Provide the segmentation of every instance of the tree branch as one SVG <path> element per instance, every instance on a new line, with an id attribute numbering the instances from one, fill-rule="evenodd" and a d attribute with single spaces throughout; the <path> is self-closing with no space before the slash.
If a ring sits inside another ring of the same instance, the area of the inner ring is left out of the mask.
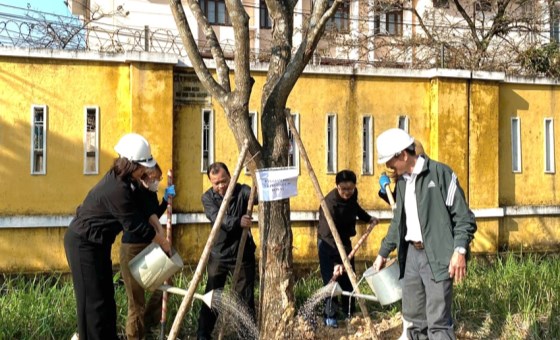
<path id="1" fill-rule="evenodd" d="M 229 79 L 229 69 L 223 57 L 223 53 L 215 35 L 212 29 L 202 12 L 198 3 L 193 0 L 187 0 L 190 4 L 190 9 L 200 25 L 206 28 L 207 37 L 213 37 L 210 41 L 212 48 L 212 53 L 215 58 L 218 76 L 220 84 L 213 78 L 206 65 L 199 51 L 182 6 L 181 0 L 169 0 L 171 9 L 184 46 L 188 56 L 199 79 L 212 96 L 221 101 L 225 100 L 226 95 L 230 92 Z"/>

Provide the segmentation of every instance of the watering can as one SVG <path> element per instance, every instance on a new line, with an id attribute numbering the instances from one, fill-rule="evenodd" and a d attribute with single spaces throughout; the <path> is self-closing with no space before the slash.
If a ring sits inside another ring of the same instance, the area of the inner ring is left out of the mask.
<path id="1" fill-rule="evenodd" d="M 128 265 L 132 275 L 139 284 L 146 290 L 153 291 L 163 284 L 163 282 L 169 278 L 183 267 L 183 263 L 181 258 L 175 250 L 176 249 L 171 249 L 172 256 L 170 257 L 166 254 L 160 246 L 155 243 L 151 243 L 131 260 Z"/>
<path id="2" fill-rule="evenodd" d="M 343 295 L 378 302 L 382 305 L 387 305 L 399 301 L 402 297 L 402 290 L 399 279 L 400 270 L 397 261 L 392 261 L 385 267 L 379 271 L 375 271 L 371 266 L 363 275 L 363 276 L 375 295 L 356 294 L 342 290 L 342 289 L 337 282 L 333 289 L 333 295 Z"/>
<path id="3" fill-rule="evenodd" d="M 210 308 L 212 308 L 213 302 L 217 302 L 220 297 L 220 291 L 212 290 L 203 295 L 194 292 L 194 298 L 198 299 L 202 301 Z M 186 296 L 188 291 L 185 289 L 180 288 L 167 285 L 162 285 L 157 289 L 167 292 L 181 295 Z"/>

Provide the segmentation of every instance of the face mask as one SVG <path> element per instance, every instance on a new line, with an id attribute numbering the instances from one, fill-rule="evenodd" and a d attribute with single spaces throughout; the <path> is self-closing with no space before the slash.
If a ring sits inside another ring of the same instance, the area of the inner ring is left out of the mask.
<path id="1" fill-rule="evenodd" d="M 149 184 L 148 189 L 153 192 L 157 192 L 158 190 L 159 185 L 160 181 L 158 180 L 155 181 Z"/>
<path id="2" fill-rule="evenodd" d="M 149 190 L 153 192 L 157 192 L 158 190 L 159 185 L 160 181 L 158 180 L 155 181 L 148 184 L 148 183 L 143 180 L 141 180 L 142 185 Z"/>

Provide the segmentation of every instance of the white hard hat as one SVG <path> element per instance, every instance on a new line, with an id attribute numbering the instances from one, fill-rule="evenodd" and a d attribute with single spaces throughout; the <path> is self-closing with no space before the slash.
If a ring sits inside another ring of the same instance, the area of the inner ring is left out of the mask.
<path id="1" fill-rule="evenodd" d="M 151 152 L 151 148 L 147 140 L 142 136 L 138 134 L 134 133 L 130 133 L 123 136 L 119 141 L 114 148 L 117 153 L 122 157 L 134 162 L 138 163 L 146 167 L 152 167 L 156 165 L 156 161 L 153 157 Z"/>
<path id="2" fill-rule="evenodd" d="M 377 138 L 376 142 L 378 158 L 378 164 L 384 164 L 386 163 L 397 154 L 407 148 L 414 143 L 414 138 L 410 136 L 407 132 L 399 128 L 392 128 L 381 133 Z"/>

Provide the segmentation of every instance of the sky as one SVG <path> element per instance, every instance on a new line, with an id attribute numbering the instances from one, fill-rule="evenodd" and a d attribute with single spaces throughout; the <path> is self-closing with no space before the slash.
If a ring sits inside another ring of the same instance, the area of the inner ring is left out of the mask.
<path id="1" fill-rule="evenodd" d="M 19 15 L 25 12 L 27 8 L 37 11 L 53 14 L 65 16 L 71 16 L 71 14 L 63 0 L 0 0 L 0 14 L 10 14 Z"/>

